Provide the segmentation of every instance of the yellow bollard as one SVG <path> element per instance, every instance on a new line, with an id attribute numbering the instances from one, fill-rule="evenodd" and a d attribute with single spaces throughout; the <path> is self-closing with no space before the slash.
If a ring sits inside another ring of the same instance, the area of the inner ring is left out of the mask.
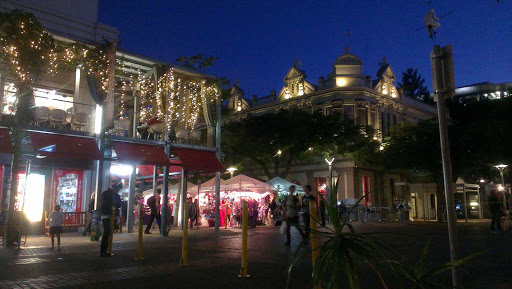
<path id="1" fill-rule="evenodd" d="M 225 209 L 225 221 L 224 219 L 225 223 L 225 228 L 226 230 L 228 226 L 227 223 L 227 218 L 228 220 L 227 215 L 228 209 L 227 211 L 228 206 L 226 202 Z"/>
<path id="2" fill-rule="evenodd" d="M 312 265 L 314 270 L 315 263 L 317 259 L 319 254 L 319 250 L 318 249 L 319 243 L 318 236 L 316 232 L 318 228 L 317 226 L 316 217 L 317 216 L 316 201 L 311 200 L 309 203 L 310 217 L 311 244 L 312 254 Z M 321 288 L 321 284 L 318 284 L 315 288 L 320 289 Z"/>
<path id="3" fill-rule="evenodd" d="M 183 225 L 182 238 L 182 257 L 180 266 L 185 267 L 183 266 L 188 266 L 188 214 L 189 204 L 188 202 L 184 202 L 183 220 L 182 221 Z"/>
<path id="4" fill-rule="evenodd" d="M 246 278 L 251 276 L 247 274 L 248 261 L 247 258 L 247 250 L 248 228 L 248 202 L 244 200 L 243 203 L 242 224 L 242 267 L 240 270 L 240 274 L 238 277 Z"/>
<path id="5" fill-rule="evenodd" d="M 144 207 L 141 203 L 140 205 L 139 212 L 139 216 L 138 235 L 138 244 L 136 256 L 135 260 L 143 260 L 143 231 L 144 211 Z"/>
<path id="6" fill-rule="evenodd" d="M 115 206 L 113 206 L 111 207 L 112 211 L 110 221 L 110 233 L 108 247 L 108 253 L 112 255 L 112 249 L 113 237 L 115 217 L 115 212 L 116 210 Z"/>

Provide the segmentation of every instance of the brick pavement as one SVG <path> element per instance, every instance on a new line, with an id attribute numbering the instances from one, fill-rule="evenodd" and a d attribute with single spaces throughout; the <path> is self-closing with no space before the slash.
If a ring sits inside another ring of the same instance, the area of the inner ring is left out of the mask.
<path id="1" fill-rule="evenodd" d="M 236 278 L 240 265 L 240 229 L 222 230 L 219 236 L 214 235 L 210 228 L 191 231 L 189 237 L 189 267 L 183 268 L 178 266 L 181 252 L 181 240 L 179 231 L 171 231 L 170 238 L 162 238 L 155 234 L 145 236 L 144 254 L 145 260 L 141 262 L 134 261 L 136 234 L 115 234 L 114 257 L 108 258 L 99 258 L 99 243 L 90 241 L 84 237 L 66 235 L 63 239 L 62 253 L 48 250 L 49 238 L 30 237 L 26 246 L 19 251 L 4 248 L 0 248 L 0 288 L 210 288 L 284 288 L 287 266 L 292 257 L 292 250 L 283 247 L 284 236 L 280 235 L 277 228 L 258 228 L 249 230 L 249 273 L 253 276 L 248 279 Z M 512 234 L 488 234 L 488 223 L 459 224 L 462 255 L 485 249 L 491 249 L 485 256 L 465 266 L 465 278 L 466 288 L 512 288 L 512 272 L 511 268 L 512 248 Z M 432 239 L 431 253 L 427 261 L 439 264 L 447 261 L 448 256 L 446 224 L 431 224 L 415 223 L 410 225 L 392 224 L 355 224 L 356 230 L 367 232 L 385 232 L 380 239 L 396 253 L 414 261 L 427 239 Z M 292 288 L 311 288 L 310 274 L 311 270 L 310 255 L 308 253 L 292 273 Z M 362 284 L 373 285 L 375 280 L 365 274 Z M 295 233 L 294 246 L 298 244 L 298 235 Z"/>

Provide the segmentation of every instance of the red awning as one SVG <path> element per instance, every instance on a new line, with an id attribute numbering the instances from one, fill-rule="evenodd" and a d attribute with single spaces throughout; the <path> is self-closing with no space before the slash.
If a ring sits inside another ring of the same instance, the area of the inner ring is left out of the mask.
<path id="1" fill-rule="evenodd" d="M 176 153 L 178 156 L 183 166 L 186 170 L 200 172 L 221 172 L 225 171 L 225 169 L 221 162 L 217 159 L 215 152 L 209 151 L 205 151 L 193 149 L 181 148 L 175 148 Z"/>
<path id="2" fill-rule="evenodd" d="M 9 132 L 9 130 L 5 128 L 0 128 L 0 153 L 6 153 L 11 154 L 13 153 L 13 149 Z"/>
<path id="3" fill-rule="evenodd" d="M 168 166 L 172 167 L 172 163 L 171 163 L 166 155 L 162 146 L 124 142 L 118 141 L 113 142 L 114 149 L 117 155 L 119 162 L 134 163 L 140 165 L 147 165 Z"/>
<path id="4" fill-rule="evenodd" d="M 31 141 L 34 154 L 44 155 L 49 157 L 73 159 L 78 160 L 97 160 L 101 159 L 101 153 L 99 150 L 95 139 L 93 138 L 77 136 L 55 134 L 39 132 L 29 131 L 29 134 Z"/>

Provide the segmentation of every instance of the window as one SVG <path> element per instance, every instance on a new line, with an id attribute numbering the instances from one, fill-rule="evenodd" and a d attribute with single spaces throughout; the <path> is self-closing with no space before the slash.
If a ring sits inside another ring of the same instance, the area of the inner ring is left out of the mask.
<path id="1" fill-rule="evenodd" d="M 391 120 L 390 113 L 387 113 L 386 124 L 386 128 L 387 136 L 391 135 L 390 134 L 390 126 L 391 128 L 390 124 Z"/>
<path id="2" fill-rule="evenodd" d="M 352 105 L 345 105 L 347 106 L 343 106 L 343 115 L 345 120 L 354 121 L 354 106 Z"/>
<path id="3" fill-rule="evenodd" d="M 395 181 L 394 179 L 390 179 L 390 186 L 391 198 L 394 199 L 395 195 Z"/>
<path id="4" fill-rule="evenodd" d="M 332 115 L 333 111 L 333 110 L 332 106 L 327 106 L 329 107 L 325 107 L 325 115 L 327 116 Z"/>
<path id="5" fill-rule="evenodd" d="M 397 124 L 397 116 L 395 115 L 393 115 L 393 126 Z"/>
<path id="6" fill-rule="evenodd" d="M 333 110 L 333 114 L 342 116 L 343 114 L 343 109 L 341 108 L 334 108 Z"/>

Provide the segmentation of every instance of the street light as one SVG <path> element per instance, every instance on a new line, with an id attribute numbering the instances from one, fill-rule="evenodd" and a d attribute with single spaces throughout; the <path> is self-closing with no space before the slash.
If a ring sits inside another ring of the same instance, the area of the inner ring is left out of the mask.
<path id="1" fill-rule="evenodd" d="M 231 167 L 226 170 L 229 171 L 231 175 L 231 178 L 233 178 L 233 175 L 236 170 L 237 172 L 237 168 L 233 167 Z"/>
<path id="2" fill-rule="evenodd" d="M 332 160 L 325 159 L 329 167 L 329 189 L 327 193 L 326 191 L 326 199 L 329 200 L 329 195 L 331 194 L 332 190 L 332 163 L 334 162 L 335 158 L 330 159 Z"/>
<path id="3" fill-rule="evenodd" d="M 498 164 L 500 165 L 496 165 L 495 168 L 499 169 L 502 183 L 501 186 L 501 188 L 497 188 L 502 191 L 503 197 L 503 201 L 506 209 L 507 206 L 506 205 L 505 185 L 504 180 L 503 170 L 509 166 L 505 164 Z"/>

